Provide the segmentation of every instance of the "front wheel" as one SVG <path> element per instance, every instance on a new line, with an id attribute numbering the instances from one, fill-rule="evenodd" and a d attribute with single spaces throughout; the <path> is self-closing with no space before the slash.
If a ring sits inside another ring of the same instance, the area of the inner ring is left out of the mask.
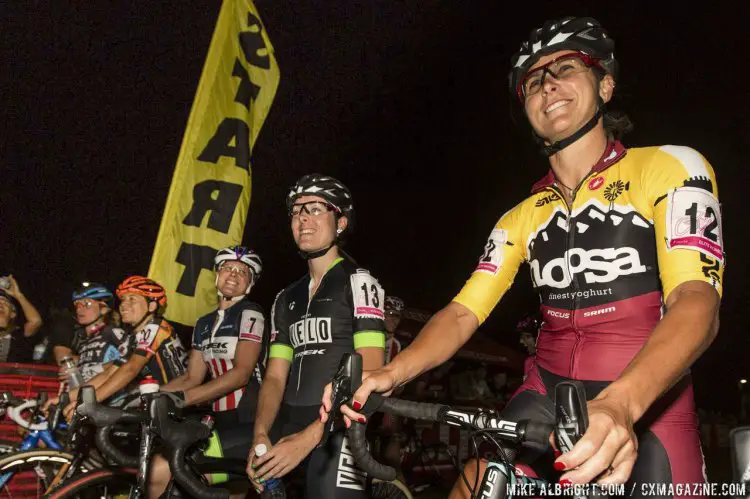
<path id="1" fill-rule="evenodd" d="M 84 499 L 123 497 L 128 497 L 136 486 L 137 470 L 130 468 L 113 468 L 111 469 L 101 469 L 77 475 L 55 489 L 43 497 L 51 499 L 77 498 Z"/>
<path id="2" fill-rule="evenodd" d="M 31 451 L 17 452 L 0 456 L 0 496 L 12 497 L 16 496 L 39 497 L 44 493 L 60 470 L 70 465 L 75 456 L 65 452 L 47 449 L 40 449 Z"/>

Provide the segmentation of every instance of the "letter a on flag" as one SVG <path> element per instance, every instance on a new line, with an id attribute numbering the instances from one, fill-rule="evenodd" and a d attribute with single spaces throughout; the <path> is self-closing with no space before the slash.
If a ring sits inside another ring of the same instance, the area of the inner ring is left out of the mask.
<path id="1" fill-rule="evenodd" d="M 213 258 L 218 249 L 241 243 L 251 196 L 251 152 L 275 95 L 279 80 L 279 70 L 269 38 L 252 0 L 224 0 L 222 5 L 186 128 L 163 215 L 148 275 L 164 286 L 168 292 L 167 318 L 188 326 L 217 306 Z"/>

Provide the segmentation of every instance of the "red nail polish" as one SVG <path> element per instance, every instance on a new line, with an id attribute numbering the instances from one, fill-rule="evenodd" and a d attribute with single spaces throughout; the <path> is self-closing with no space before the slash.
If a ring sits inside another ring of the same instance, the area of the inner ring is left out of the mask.
<path id="1" fill-rule="evenodd" d="M 566 466 L 563 462 L 557 461 L 553 464 L 554 469 L 558 471 L 562 471 L 566 469 Z"/>
<path id="2" fill-rule="evenodd" d="M 562 452 L 556 449 L 554 451 L 554 455 L 555 459 L 559 458 L 562 454 Z"/>
<path id="3" fill-rule="evenodd" d="M 568 487 L 572 485 L 572 482 L 568 479 L 561 479 L 559 482 L 559 484 L 563 487 Z M 556 462 L 555 464 L 557 464 Z"/>
<path id="4" fill-rule="evenodd" d="M 359 402 L 355 400 L 354 402 L 353 400 L 352 406 L 354 410 L 359 410 L 362 408 L 362 404 Z"/>
<path id="5" fill-rule="evenodd" d="M 361 418 L 358 418 L 358 422 L 361 423 L 365 423 L 366 421 L 367 420 L 363 417 L 359 417 Z"/>

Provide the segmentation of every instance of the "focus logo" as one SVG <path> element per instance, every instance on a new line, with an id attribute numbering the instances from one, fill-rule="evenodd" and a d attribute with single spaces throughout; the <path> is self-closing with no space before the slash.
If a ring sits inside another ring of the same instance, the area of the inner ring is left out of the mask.
<path id="1" fill-rule="evenodd" d="M 582 274 L 587 284 L 611 282 L 621 276 L 646 272 L 647 268 L 641 262 L 639 253 L 635 248 L 629 247 L 597 249 L 586 250 L 581 248 L 574 248 L 566 251 L 561 257 L 550 260 L 540 270 L 540 263 L 538 259 L 534 259 L 530 263 L 533 278 L 536 287 L 545 286 L 556 288 L 565 288 L 571 285 L 574 275 Z"/>

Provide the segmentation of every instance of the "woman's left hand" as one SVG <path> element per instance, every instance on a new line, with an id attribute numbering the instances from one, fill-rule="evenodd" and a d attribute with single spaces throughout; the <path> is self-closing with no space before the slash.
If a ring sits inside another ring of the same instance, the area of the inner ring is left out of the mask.
<path id="1" fill-rule="evenodd" d="M 586 483 L 594 481 L 599 484 L 624 484 L 630 476 L 637 457 L 638 442 L 633 429 L 633 422 L 629 405 L 625 398 L 615 393 L 604 390 L 601 394 L 587 404 L 588 408 L 589 427 L 583 436 L 575 445 L 572 450 L 559 457 L 555 463 L 556 469 L 571 470 L 561 476 L 560 483 Z"/>

